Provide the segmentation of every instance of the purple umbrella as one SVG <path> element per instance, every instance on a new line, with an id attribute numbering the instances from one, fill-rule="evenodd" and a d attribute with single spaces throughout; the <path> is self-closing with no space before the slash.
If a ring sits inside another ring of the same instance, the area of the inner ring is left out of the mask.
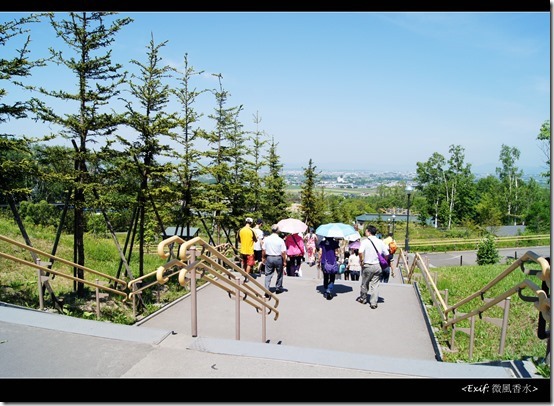
<path id="1" fill-rule="evenodd" d="M 349 249 L 359 249 L 360 245 L 360 240 L 358 240 L 356 241 L 350 242 L 349 245 Z"/>

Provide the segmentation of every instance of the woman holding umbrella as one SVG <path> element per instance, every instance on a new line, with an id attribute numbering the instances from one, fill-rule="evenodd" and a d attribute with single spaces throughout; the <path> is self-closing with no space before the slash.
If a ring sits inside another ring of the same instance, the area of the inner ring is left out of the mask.
<path id="1" fill-rule="evenodd" d="M 284 241 L 287 248 L 287 252 L 288 260 L 286 266 L 287 276 L 299 276 L 299 272 L 301 265 L 303 259 L 305 254 L 305 249 L 304 242 L 302 237 L 298 232 L 293 234 L 289 234 L 285 237 Z"/>
<path id="2" fill-rule="evenodd" d="M 319 266 L 323 273 L 323 283 L 324 291 L 323 296 L 328 300 L 332 300 L 335 279 L 339 266 L 337 262 L 337 258 L 339 247 L 338 241 L 332 237 L 326 237 L 320 242 L 319 257 Z"/>
<path id="3" fill-rule="evenodd" d="M 335 278 L 340 266 L 337 262 L 339 252 L 339 239 L 344 239 L 356 233 L 356 231 L 353 226 L 343 223 L 328 223 L 319 226 L 316 230 L 316 235 L 324 237 L 323 241 L 320 243 L 319 256 L 319 268 L 323 271 L 324 281 L 324 297 L 328 300 L 332 299 Z"/>

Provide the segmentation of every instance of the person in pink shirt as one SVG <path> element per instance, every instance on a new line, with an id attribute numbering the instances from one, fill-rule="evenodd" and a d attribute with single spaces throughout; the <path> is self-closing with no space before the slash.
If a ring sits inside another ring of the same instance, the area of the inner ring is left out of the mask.
<path id="1" fill-rule="evenodd" d="M 305 249 L 304 241 L 302 236 L 298 232 L 293 234 L 288 234 L 285 239 L 285 244 L 287 248 L 287 257 L 288 257 L 286 269 L 287 271 L 287 276 L 297 276 L 303 259 L 304 259 Z"/>

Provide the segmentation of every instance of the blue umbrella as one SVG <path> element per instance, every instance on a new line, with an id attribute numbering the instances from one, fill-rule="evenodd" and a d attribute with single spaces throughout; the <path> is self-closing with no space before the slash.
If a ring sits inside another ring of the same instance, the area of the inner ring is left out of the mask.
<path id="1" fill-rule="evenodd" d="M 334 238 L 343 239 L 356 233 L 356 231 L 353 226 L 343 223 L 329 223 L 327 224 L 323 224 L 318 227 L 315 232 L 317 235 L 329 238 L 333 237 Z"/>

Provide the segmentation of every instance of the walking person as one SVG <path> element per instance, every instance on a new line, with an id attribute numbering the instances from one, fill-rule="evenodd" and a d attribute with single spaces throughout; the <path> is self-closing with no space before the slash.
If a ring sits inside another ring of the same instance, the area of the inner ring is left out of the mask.
<path id="1" fill-rule="evenodd" d="M 305 235 L 304 240 L 307 256 L 307 262 L 309 266 L 315 265 L 316 261 L 316 255 L 318 243 L 318 238 L 314 231 L 313 227 L 309 227 L 309 232 Z"/>
<path id="2" fill-rule="evenodd" d="M 245 224 L 239 231 L 240 249 L 239 254 L 240 252 L 242 266 L 245 272 L 250 275 L 252 268 L 255 264 L 254 255 L 254 245 L 256 238 L 254 231 L 252 227 L 253 220 L 250 216 L 245 219 Z"/>
<path id="3" fill-rule="evenodd" d="M 304 242 L 302 236 L 298 233 L 294 233 L 292 234 L 288 234 L 284 240 L 287 248 L 287 252 L 288 260 L 286 266 L 287 276 L 297 276 L 300 269 L 303 258 L 304 258 L 305 250 Z"/>
<path id="4" fill-rule="evenodd" d="M 369 303 L 372 310 L 378 308 L 379 289 L 380 279 L 382 272 L 378 256 L 378 252 L 386 258 L 389 253 L 388 249 L 382 241 L 376 237 L 377 230 L 375 226 L 370 225 L 365 229 L 366 238 L 362 239 L 360 243 L 359 254 L 360 261 L 362 268 L 360 292 L 360 296 L 356 300 L 362 304 L 367 304 L 369 294 Z"/>
<path id="5" fill-rule="evenodd" d="M 254 254 L 255 266 L 257 266 L 257 273 L 261 275 L 265 274 L 264 267 L 262 260 L 262 252 L 264 233 L 261 227 L 263 223 L 262 219 L 257 218 L 255 225 L 253 229 L 257 240 L 254 244 Z"/>
<path id="6" fill-rule="evenodd" d="M 278 235 L 279 229 L 277 223 L 271 226 L 271 234 L 264 238 L 264 242 L 262 250 L 262 260 L 265 266 L 265 285 L 266 289 L 270 290 L 271 281 L 275 271 L 277 274 L 277 278 L 275 286 L 275 293 L 279 294 L 286 290 L 283 287 L 283 271 L 287 255 L 286 251 L 287 249 L 284 240 Z"/>
<path id="7" fill-rule="evenodd" d="M 350 277 L 352 281 L 358 281 L 360 277 L 361 271 L 362 269 L 360 261 L 359 253 L 358 249 L 353 249 L 351 254 L 348 258 L 348 268 L 350 273 Z"/>
<path id="8" fill-rule="evenodd" d="M 342 263 L 341 266 L 344 266 L 344 279 L 346 280 L 350 280 L 350 275 L 349 262 L 350 252 L 349 250 L 345 250 L 344 253 L 344 258 Z"/>
<path id="9" fill-rule="evenodd" d="M 322 242 L 321 240 L 319 251 L 319 266 L 323 273 L 323 284 L 324 290 L 323 297 L 328 300 L 332 300 L 335 279 L 339 266 L 337 260 L 339 245 L 337 239 L 325 237 Z"/>

